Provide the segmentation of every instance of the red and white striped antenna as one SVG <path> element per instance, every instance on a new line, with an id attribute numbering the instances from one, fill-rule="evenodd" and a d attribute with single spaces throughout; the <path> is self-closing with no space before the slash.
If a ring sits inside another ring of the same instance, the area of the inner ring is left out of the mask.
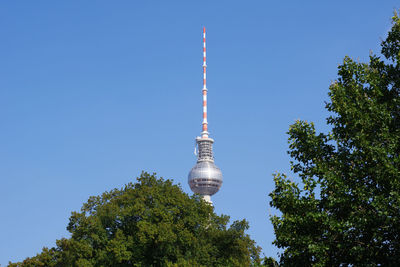
<path id="1" fill-rule="evenodd" d="M 207 111 L 207 90 L 208 92 L 206 85 L 206 66 L 207 68 L 206 61 L 206 30 L 204 26 L 203 29 L 203 87 L 202 91 L 203 95 L 203 115 L 202 130 L 201 137 L 204 138 L 208 138 L 208 130 Z"/>

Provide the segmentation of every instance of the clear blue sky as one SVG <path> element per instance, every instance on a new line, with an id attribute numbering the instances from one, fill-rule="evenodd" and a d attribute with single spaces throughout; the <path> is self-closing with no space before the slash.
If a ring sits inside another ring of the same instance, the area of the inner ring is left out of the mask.
<path id="1" fill-rule="evenodd" d="M 144 169 L 181 184 L 184 191 L 191 194 L 186 177 L 196 160 L 193 154 L 194 138 L 201 132 L 202 44 L 202 26 L 207 27 L 209 108 L 209 131 L 214 139 L 216 163 L 224 173 L 224 186 L 213 198 L 217 213 L 229 214 L 232 219 L 246 218 L 250 223 L 250 234 L 263 249 L 265 255 L 275 257 L 278 250 L 271 244 L 274 238 L 269 216 L 269 194 L 273 189 L 272 173 L 279 171 L 290 173 L 286 130 L 297 119 L 314 121 L 320 130 L 326 130 L 324 102 L 328 100 L 328 86 L 337 76 L 337 67 L 345 55 L 365 61 L 371 51 L 379 52 L 379 43 L 390 27 L 390 18 L 399 1 L 313 1 L 41 1 L 1 1 L 0 9 L 0 265 L 37 254 L 43 246 L 54 247 L 56 239 L 69 236 L 66 228 L 71 211 L 77 211 L 89 197 L 133 181 Z"/>

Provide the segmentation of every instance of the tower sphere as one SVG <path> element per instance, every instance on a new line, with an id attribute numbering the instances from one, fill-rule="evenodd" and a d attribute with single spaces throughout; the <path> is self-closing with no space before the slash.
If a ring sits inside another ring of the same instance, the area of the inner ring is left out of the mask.
<path id="1" fill-rule="evenodd" d="M 188 182 L 190 187 L 193 192 L 200 194 L 204 196 L 210 196 L 214 194 L 219 190 L 222 185 L 223 180 L 221 171 L 214 163 L 213 153 L 212 149 L 212 145 L 214 141 L 212 138 L 204 137 L 196 137 L 196 143 L 198 147 L 198 159 L 196 164 L 191 170 L 188 176 Z"/>
<path id="2" fill-rule="evenodd" d="M 221 170 L 212 162 L 204 161 L 197 163 L 191 170 L 188 176 L 188 182 L 192 191 L 201 195 L 207 195 L 211 196 L 218 192 L 223 182 Z"/>

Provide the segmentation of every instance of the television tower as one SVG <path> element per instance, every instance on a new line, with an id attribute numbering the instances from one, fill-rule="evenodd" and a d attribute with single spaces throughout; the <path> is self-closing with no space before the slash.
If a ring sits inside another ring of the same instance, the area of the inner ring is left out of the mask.
<path id="1" fill-rule="evenodd" d="M 207 92 L 208 90 L 206 86 L 206 35 L 205 28 L 203 28 L 203 87 L 202 91 L 203 99 L 203 117 L 201 137 L 196 137 L 197 159 L 197 163 L 191 170 L 188 176 L 188 182 L 192 191 L 201 195 L 204 200 L 212 204 L 211 196 L 218 192 L 223 183 L 222 173 L 220 169 L 214 164 L 214 160 L 212 148 L 214 141 L 213 139 L 209 137 L 207 115 Z"/>

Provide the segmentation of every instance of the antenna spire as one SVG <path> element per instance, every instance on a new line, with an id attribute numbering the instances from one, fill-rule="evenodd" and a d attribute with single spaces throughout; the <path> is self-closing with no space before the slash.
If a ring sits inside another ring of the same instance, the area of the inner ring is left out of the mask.
<path id="1" fill-rule="evenodd" d="M 207 111 L 207 96 L 206 77 L 206 66 L 207 68 L 206 61 L 206 30 L 204 26 L 203 28 L 203 87 L 202 91 L 203 95 L 203 115 L 202 130 L 201 137 L 204 138 L 208 138 L 208 130 Z"/>

